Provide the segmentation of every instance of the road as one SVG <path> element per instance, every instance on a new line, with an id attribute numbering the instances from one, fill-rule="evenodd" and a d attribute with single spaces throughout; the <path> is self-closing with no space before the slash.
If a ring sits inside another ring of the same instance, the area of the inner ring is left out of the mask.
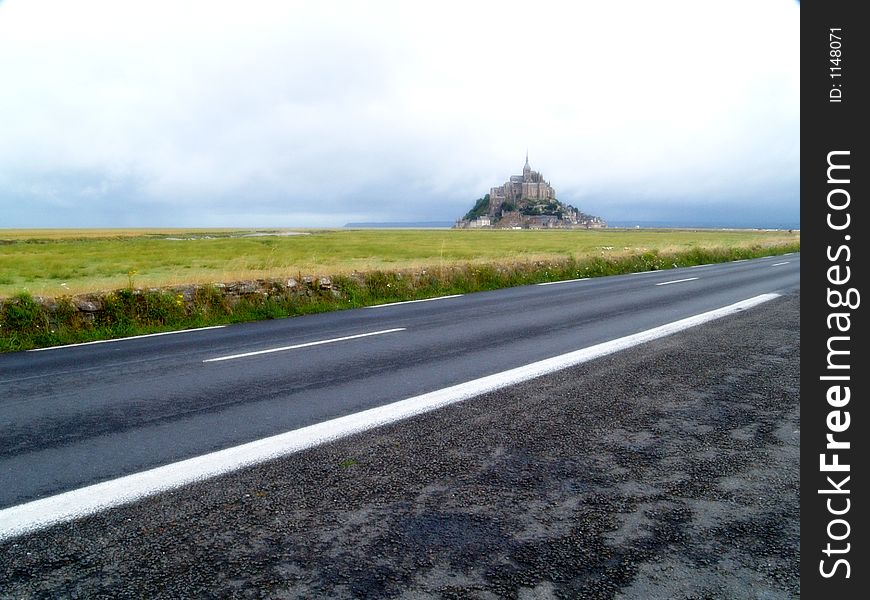
<path id="1" fill-rule="evenodd" d="M 516 288 L 441 299 L 179 333 L 0 356 L 0 509 L 266 437 L 439 389 L 638 332 L 766 293 L 786 293 L 799 288 L 800 254 L 740 262 Z"/>
<path id="2" fill-rule="evenodd" d="M 748 310 L 436 410 L 42 530 L 0 541 L 0 598 L 268 598 L 597 599 L 644 600 L 681 598 L 790 600 L 799 598 L 800 300 L 796 290 Z"/>

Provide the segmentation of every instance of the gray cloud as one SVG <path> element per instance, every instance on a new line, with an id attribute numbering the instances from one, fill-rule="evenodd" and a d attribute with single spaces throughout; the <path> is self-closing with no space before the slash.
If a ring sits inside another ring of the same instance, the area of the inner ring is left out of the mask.
<path id="1" fill-rule="evenodd" d="M 465 212 L 473 200 L 520 169 L 527 147 L 534 167 L 550 179 L 562 200 L 613 220 L 656 214 L 664 219 L 697 215 L 698 221 L 754 214 L 760 223 L 799 221 L 799 7 L 777 0 L 709 5 L 695 2 L 543 3 L 438 4 L 421 8 L 414 3 L 231 2 L 154 2 L 135 5 L 106 1 L 8 0 L 0 5 L 0 76 L 8 93 L 0 97 L 0 226 L 223 225 L 335 226 L 348 221 L 450 220 Z"/>

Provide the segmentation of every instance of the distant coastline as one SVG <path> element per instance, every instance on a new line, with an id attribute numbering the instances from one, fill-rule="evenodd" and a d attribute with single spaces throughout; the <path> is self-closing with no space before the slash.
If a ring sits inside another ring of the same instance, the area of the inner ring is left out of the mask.
<path id="1" fill-rule="evenodd" d="M 417 222 L 352 222 L 344 225 L 345 228 L 434 228 L 451 228 L 455 224 L 451 221 L 421 221 Z"/>
<path id="2" fill-rule="evenodd" d="M 761 223 L 757 224 L 695 221 L 678 222 L 674 221 L 616 220 L 618 221 L 608 221 L 608 228 L 627 229 L 639 228 L 646 229 L 751 229 L 800 230 L 800 223 Z M 455 224 L 450 221 L 420 221 L 418 222 L 353 222 L 345 224 L 344 228 L 370 229 L 391 228 L 424 229 L 435 229 L 450 228 Z"/>
<path id="3" fill-rule="evenodd" d="M 752 224 L 748 223 L 705 221 L 678 221 L 618 220 L 614 221 L 608 220 L 608 228 L 620 228 L 667 229 L 752 229 L 800 230 L 800 223 L 784 223 L 778 222 L 756 223 Z"/>

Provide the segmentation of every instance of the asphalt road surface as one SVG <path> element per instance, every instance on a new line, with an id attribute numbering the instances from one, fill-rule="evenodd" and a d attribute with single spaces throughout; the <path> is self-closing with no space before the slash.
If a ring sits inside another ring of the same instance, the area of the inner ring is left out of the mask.
<path id="1" fill-rule="evenodd" d="M 799 286 L 800 254 L 724 264 L 509 289 L 438 300 L 332 313 L 168 335 L 4 355 L 0 359 L 0 509 L 332 419 L 631 334 L 768 292 L 786 292 Z"/>
<path id="2" fill-rule="evenodd" d="M 794 292 L 748 311 L 531 381 L 231 474 L 0 544 L 0 598 L 618 598 L 622 599 L 799 598 L 799 298 Z"/>
<path id="3" fill-rule="evenodd" d="M 0 598 L 56 597 L 647 598 L 799 598 L 799 255 L 724 265 L 524 288 L 426 302 L 0 357 L 0 424 L 4 441 L 0 469 L 5 506 L 378 405 L 622 336 L 764 293 L 777 292 L 781 297 L 726 318 L 428 413 L 60 525 L 0 542 Z M 393 329 L 400 331 L 310 345 L 315 342 Z"/>

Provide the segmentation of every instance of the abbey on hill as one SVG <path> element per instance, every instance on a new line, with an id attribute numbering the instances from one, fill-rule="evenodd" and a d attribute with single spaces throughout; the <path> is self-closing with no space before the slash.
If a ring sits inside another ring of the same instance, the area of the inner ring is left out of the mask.
<path id="1" fill-rule="evenodd" d="M 489 193 L 477 200 L 474 207 L 461 219 L 457 221 L 454 228 L 596 228 L 607 227 L 602 218 L 584 214 L 575 207 L 564 204 L 557 200 L 554 188 L 543 178 L 542 174 L 531 169 L 527 153 L 522 175 L 513 175 L 504 184 L 491 188 Z"/>

